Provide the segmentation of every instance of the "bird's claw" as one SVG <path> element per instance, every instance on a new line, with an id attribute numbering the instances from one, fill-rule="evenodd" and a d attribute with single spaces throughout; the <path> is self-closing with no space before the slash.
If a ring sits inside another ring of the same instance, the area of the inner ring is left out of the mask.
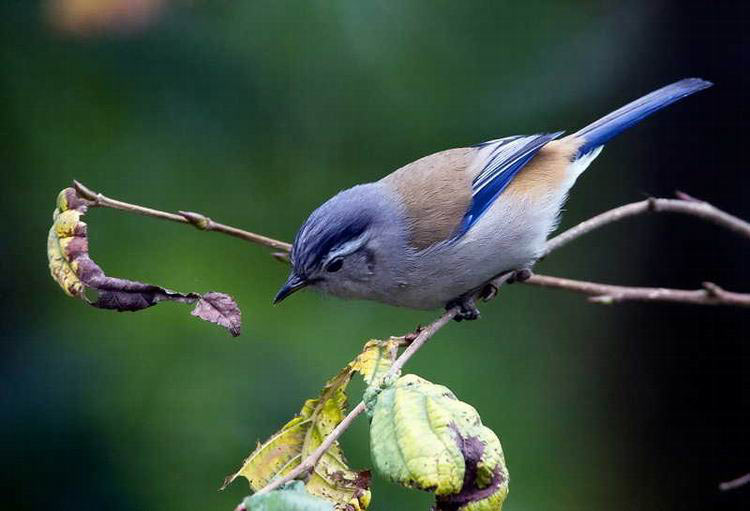
<path id="1" fill-rule="evenodd" d="M 498 279 L 508 273 L 506 273 L 490 281 L 482 287 L 478 295 L 478 296 L 482 301 L 487 302 L 495 298 L 499 291 L 499 286 Z M 517 282 L 522 282 L 527 280 L 532 276 L 532 272 L 529 268 L 524 268 L 519 270 L 508 272 L 510 275 L 505 282 L 507 284 L 511 284 Z"/>
<path id="2" fill-rule="evenodd" d="M 480 291 L 478 295 L 483 302 L 487 302 L 493 299 L 498 295 L 499 287 L 495 283 L 491 281 L 486 284 Z"/>
<path id="3" fill-rule="evenodd" d="M 404 344 L 405 346 L 409 346 L 412 342 L 413 343 L 424 328 L 422 325 L 418 325 L 414 331 L 410 332 L 403 336 Z"/>
<path id="4" fill-rule="evenodd" d="M 447 310 L 457 307 L 459 309 L 453 319 L 458 322 L 465 320 L 475 320 L 480 318 L 480 312 L 476 306 L 475 299 L 470 296 L 463 296 L 448 303 L 446 307 Z"/>
<path id="5" fill-rule="evenodd" d="M 532 271 L 528 268 L 524 268 L 519 270 L 514 271 L 510 277 L 507 281 L 508 285 L 516 282 L 523 282 L 529 279 L 532 275 Z"/>
<path id="6" fill-rule="evenodd" d="M 446 306 L 446 311 L 457 307 L 458 311 L 454 317 L 454 321 L 473 320 L 480 318 L 480 313 L 476 305 L 476 297 L 485 302 L 489 301 L 495 298 L 499 291 L 499 284 L 495 281 L 508 274 L 504 273 L 490 281 L 480 288 L 478 292 L 467 293 L 449 302 Z M 528 280 L 532 275 L 532 271 L 527 268 L 522 268 L 511 272 L 505 283 L 510 284 L 516 282 L 522 282 Z"/>

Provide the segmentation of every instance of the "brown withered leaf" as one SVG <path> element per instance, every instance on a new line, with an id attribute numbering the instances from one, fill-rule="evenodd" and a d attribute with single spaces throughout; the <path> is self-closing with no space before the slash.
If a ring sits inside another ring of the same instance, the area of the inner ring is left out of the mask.
<path id="1" fill-rule="evenodd" d="M 234 336 L 239 336 L 241 327 L 241 312 L 235 301 L 228 295 L 218 292 L 210 292 L 203 295 L 197 302 L 195 307 L 191 313 L 192 315 L 224 327 Z"/>
<path id="2" fill-rule="evenodd" d="M 53 223 L 48 236 L 48 258 L 51 275 L 68 295 L 78 298 L 95 307 L 120 311 L 135 311 L 145 309 L 163 301 L 170 301 L 195 304 L 192 315 L 224 327 L 234 336 L 239 336 L 241 327 L 241 312 L 236 303 L 229 295 L 217 292 L 210 292 L 202 295 L 194 292 L 181 293 L 158 286 L 105 275 L 101 268 L 89 257 L 87 226 L 81 219 L 92 203 L 80 197 L 74 188 L 66 188 L 58 194 L 57 207 L 53 213 Z"/>

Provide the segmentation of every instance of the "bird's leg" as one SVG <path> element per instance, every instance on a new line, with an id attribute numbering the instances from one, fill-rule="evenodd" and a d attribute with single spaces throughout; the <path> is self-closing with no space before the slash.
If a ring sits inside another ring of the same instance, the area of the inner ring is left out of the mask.
<path id="1" fill-rule="evenodd" d="M 498 280 L 509 274 L 511 275 L 502 283 L 511 284 L 517 282 L 522 282 L 529 279 L 533 272 L 527 268 L 523 268 L 523 269 L 507 272 L 498 275 L 481 287 L 478 296 L 482 301 L 487 302 L 495 298 L 498 293 L 500 284 Z"/>
<path id="2" fill-rule="evenodd" d="M 476 306 L 475 295 L 474 291 L 460 296 L 446 304 L 446 311 L 458 306 L 458 311 L 454 318 L 454 320 L 459 322 L 463 320 L 474 320 L 480 318 L 480 312 Z"/>
<path id="3" fill-rule="evenodd" d="M 483 302 L 487 302 L 495 298 L 499 291 L 500 282 L 499 284 L 498 280 L 507 275 L 510 274 L 512 275 L 503 282 L 510 282 L 513 278 L 513 271 L 502 273 L 496 276 L 481 287 L 479 289 L 477 295 Z"/>
<path id="4" fill-rule="evenodd" d="M 504 283 L 511 284 L 515 282 L 522 282 L 528 280 L 532 275 L 532 271 L 528 268 L 521 269 L 502 273 L 498 275 L 479 288 L 473 290 L 462 295 L 446 304 L 446 310 L 456 307 L 460 308 L 454 319 L 457 321 L 478 319 L 480 315 L 479 311 L 476 306 L 476 299 L 478 298 L 485 302 L 492 300 L 497 296 L 499 290 L 499 286 Z M 501 281 L 504 276 L 508 276 L 507 278 Z"/>

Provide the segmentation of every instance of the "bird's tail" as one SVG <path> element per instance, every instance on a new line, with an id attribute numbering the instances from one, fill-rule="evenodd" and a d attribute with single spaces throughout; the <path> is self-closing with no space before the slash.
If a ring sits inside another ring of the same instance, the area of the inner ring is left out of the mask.
<path id="1" fill-rule="evenodd" d="M 610 113 L 575 133 L 574 137 L 582 137 L 585 141 L 578 151 L 578 157 L 585 156 L 600 148 L 611 139 L 623 131 L 633 126 L 657 111 L 683 98 L 714 85 L 710 82 L 699 78 L 687 78 L 668 85 L 636 100 Z"/>

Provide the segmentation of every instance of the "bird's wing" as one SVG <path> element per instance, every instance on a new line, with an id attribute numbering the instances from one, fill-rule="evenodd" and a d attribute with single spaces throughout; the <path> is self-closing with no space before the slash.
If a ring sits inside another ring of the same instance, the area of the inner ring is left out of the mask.
<path id="1" fill-rule="evenodd" d="M 564 132 L 560 131 L 553 133 L 538 134 L 526 136 L 516 136 L 488 141 L 475 146 L 478 152 L 475 160 L 476 172 L 472 182 L 472 198 L 471 203 L 456 231 L 455 237 L 459 238 L 468 231 L 494 202 L 517 174 L 534 156 L 544 145 L 560 136 Z"/>

